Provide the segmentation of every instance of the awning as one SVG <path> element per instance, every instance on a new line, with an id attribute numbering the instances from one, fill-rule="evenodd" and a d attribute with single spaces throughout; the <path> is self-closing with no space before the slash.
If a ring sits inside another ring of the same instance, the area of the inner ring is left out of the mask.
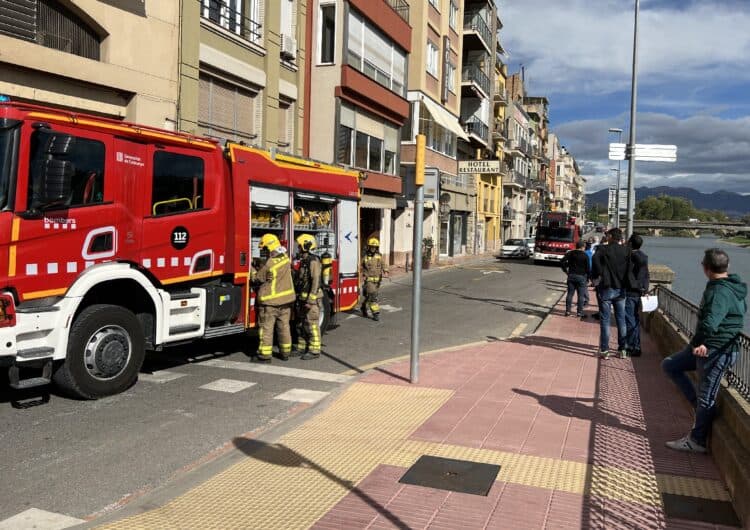
<path id="1" fill-rule="evenodd" d="M 421 100 L 425 105 L 435 121 L 436 122 L 443 127 L 457 135 L 458 137 L 468 141 L 468 137 L 459 123 L 457 118 L 445 109 L 437 104 L 428 97 L 422 95 Z"/>
<path id="2" fill-rule="evenodd" d="M 382 209 L 396 209 L 397 207 L 395 197 L 385 197 L 363 193 L 361 197 L 360 208 Z"/>

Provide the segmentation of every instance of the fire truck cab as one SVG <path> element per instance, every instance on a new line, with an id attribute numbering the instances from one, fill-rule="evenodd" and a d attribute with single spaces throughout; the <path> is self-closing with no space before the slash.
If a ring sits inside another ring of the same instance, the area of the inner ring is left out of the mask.
<path id="1" fill-rule="evenodd" d="M 537 226 L 534 251 L 534 263 L 553 261 L 559 262 L 569 250 L 573 250 L 581 235 L 580 227 L 575 217 L 571 217 L 566 211 L 545 211 L 540 214 Z"/>
<path id="2" fill-rule="evenodd" d="M 54 382 L 70 394 L 91 399 L 124 391 L 136 381 L 146 351 L 201 339 L 241 333 L 255 326 L 255 297 L 250 280 L 252 264 L 260 258 L 257 242 L 266 231 L 277 234 L 292 256 L 296 250 L 295 237 L 301 233 L 315 234 L 320 252 L 330 260 L 323 315 L 324 325 L 336 312 L 355 306 L 358 295 L 359 172 L 230 143 L 223 147 L 213 140 L 59 110 L 8 101 L 0 103 L 0 366 L 8 367 L 11 386 L 21 388 Z"/>

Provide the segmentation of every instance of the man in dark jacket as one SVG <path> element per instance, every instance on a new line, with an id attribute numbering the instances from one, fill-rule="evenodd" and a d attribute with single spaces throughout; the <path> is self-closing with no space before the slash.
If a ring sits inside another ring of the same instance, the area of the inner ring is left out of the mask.
<path id="1" fill-rule="evenodd" d="M 589 261 L 589 257 L 583 250 L 585 243 L 579 240 L 576 244 L 576 249 L 567 253 L 563 258 L 561 262 L 561 266 L 563 270 L 567 275 L 567 291 L 565 316 L 570 316 L 574 292 L 577 293 L 577 316 L 582 318 L 585 317 L 583 310 L 586 298 L 587 282 L 590 272 Z"/>
<path id="2" fill-rule="evenodd" d="M 625 313 L 626 325 L 626 349 L 629 355 L 636 357 L 641 356 L 640 325 L 640 312 L 641 298 L 649 289 L 648 257 L 641 249 L 643 242 L 642 236 L 633 233 L 628 242 L 630 257 L 628 283 L 626 295 Z"/>
<path id="3" fill-rule="evenodd" d="M 708 281 L 701 300 L 698 323 L 690 343 L 683 350 L 668 357 L 662 363 L 662 368 L 696 409 L 694 426 L 689 434 L 678 440 L 667 442 L 667 447 L 678 450 L 705 453 L 709 433 L 715 410 L 715 400 L 724 374 L 737 360 L 739 347 L 738 340 L 744 326 L 744 316 L 747 310 L 747 285 L 741 281 L 738 275 L 728 273 L 729 257 L 723 250 L 716 248 L 706 250 L 702 263 Z M 698 374 L 697 391 L 685 372 L 695 370 Z"/>
<path id="4" fill-rule="evenodd" d="M 600 313 L 600 333 L 599 356 L 604 359 L 608 359 L 610 354 L 609 347 L 609 333 L 611 312 L 614 306 L 615 317 L 618 333 L 618 350 L 621 358 L 625 358 L 627 354 L 625 347 L 626 335 L 625 310 L 628 258 L 628 250 L 623 244 L 622 230 L 613 227 L 608 233 L 609 243 L 594 254 L 593 259 L 592 278 L 597 281 L 601 300 Z"/>

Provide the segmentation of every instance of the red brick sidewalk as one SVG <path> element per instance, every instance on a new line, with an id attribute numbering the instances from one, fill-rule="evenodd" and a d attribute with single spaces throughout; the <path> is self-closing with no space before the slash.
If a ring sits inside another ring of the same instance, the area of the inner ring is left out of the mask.
<path id="1" fill-rule="evenodd" d="M 595 357 L 599 322 L 563 317 L 560 305 L 533 336 L 436 354 L 422 358 L 419 386 L 448 389 L 454 392 L 441 408 L 411 434 L 410 441 L 433 443 L 436 452 L 445 447 L 454 453 L 464 448 L 477 457 L 513 462 L 504 481 L 503 469 L 487 497 L 407 485 L 398 482 L 407 469 L 384 464 L 377 467 L 313 526 L 318 529 L 453 528 L 719 528 L 713 525 L 667 519 L 660 495 L 666 493 L 727 500 L 726 493 L 710 457 L 675 452 L 664 448 L 664 442 L 685 434 L 692 422 L 690 410 L 660 371 L 661 355 L 654 351 L 652 341 L 646 336 L 643 358 L 599 360 Z M 377 369 L 362 382 L 387 385 L 408 385 L 408 361 Z"/>

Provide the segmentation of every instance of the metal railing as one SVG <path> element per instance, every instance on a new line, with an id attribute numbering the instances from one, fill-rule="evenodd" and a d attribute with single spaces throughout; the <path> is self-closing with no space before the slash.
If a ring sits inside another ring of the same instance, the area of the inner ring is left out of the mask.
<path id="1" fill-rule="evenodd" d="M 409 24 L 409 4 L 404 0 L 386 0 L 387 4 L 405 21 Z"/>
<path id="2" fill-rule="evenodd" d="M 681 332 L 689 339 L 693 338 L 699 317 L 699 310 L 698 306 L 676 294 L 672 291 L 662 286 L 657 286 L 656 290 L 658 297 L 659 308 L 663 315 Z M 738 340 L 738 356 L 737 363 L 726 373 L 726 378 L 729 384 L 734 387 L 745 400 L 750 401 L 750 336 L 742 332 Z"/>
<path id="3" fill-rule="evenodd" d="M 468 30 L 477 32 L 482 40 L 483 40 L 487 49 L 491 51 L 492 35 L 490 30 L 486 23 L 479 13 L 467 13 L 464 17 L 464 30 Z"/>
<path id="4" fill-rule="evenodd" d="M 494 97 L 495 101 L 503 102 L 507 102 L 507 94 L 505 86 L 501 83 L 496 83 L 495 86 Z"/>
<path id="5" fill-rule="evenodd" d="M 477 117 L 471 117 L 465 121 L 463 126 L 465 131 L 469 134 L 473 134 L 477 136 L 486 142 L 488 139 L 489 133 L 489 129 L 488 125 L 483 122 Z"/>
<path id="6" fill-rule="evenodd" d="M 463 66 L 462 73 L 462 81 L 467 82 L 472 82 L 476 84 L 488 95 L 490 94 L 490 78 L 482 71 L 480 67 L 475 64 L 469 64 Z"/>
<path id="7" fill-rule="evenodd" d="M 241 12 L 231 8 L 228 0 L 198 0 L 200 7 L 202 17 L 248 41 L 255 43 L 259 43 L 262 37 L 262 25 Z"/>
<path id="8" fill-rule="evenodd" d="M 507 138 L 507 130 L 505 125 L 504 120 L 495 120 L 495 126 L 493 130 L 493 134 L 497 137 L 502 138 Z"/>

